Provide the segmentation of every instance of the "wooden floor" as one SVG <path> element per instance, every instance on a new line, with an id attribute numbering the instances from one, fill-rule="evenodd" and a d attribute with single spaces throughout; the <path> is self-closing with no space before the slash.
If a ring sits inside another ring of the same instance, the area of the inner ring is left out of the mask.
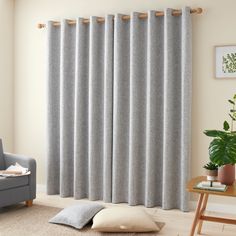
<path id="1" fill-rule="evenodd" d="M 188 236 L 190 231 L 191 226 L 194 215 L 194 212 L 184 213 L 178 210 L 170 210 L 166 211 L 159 208 L 145 208 L 147 212 L 155 216 L 159 221 L 167 223 L 162 230 L 158 235 L 175 236 Z M 204 222 L 202 230 L 202 235 L 209 236 L 236 236 L 236 225 L 226 225 L 218 223 Z M 87 201 L 85 200 L 81 200 L 79 201 L 72 198 L 61 198 L 58 196 L 49 196 L 43 193 L 38 193 L 37 198 L 34 202 L 38 204 L 49 206 L 58 207 L 63 208 L 77 203 L 81 201 Z M 206 212 L 210 215 L 219 216 L 226 216 L 231 217 L 236 219 L 236 215 L 227 215 L 217 214 L 213 212 Z M 106 204 L 106 206 L 111 206 L 114 204 Z M 122 205 L 126 206 L 126 204 L 118 204 Z"/>

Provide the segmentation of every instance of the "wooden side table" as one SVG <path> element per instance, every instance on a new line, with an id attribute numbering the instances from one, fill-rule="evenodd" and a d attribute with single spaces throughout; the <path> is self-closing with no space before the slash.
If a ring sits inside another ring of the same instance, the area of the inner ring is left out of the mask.
<path id="1" fill-rule="evenodd" d="M 197 193 L 199 194 L 199 199 L 198 201 L 194 219 L 192 225 L 190 236 L 193 236 L 197 225 L 198 225 L 198 229 L 196 233 L 201 234 L 201 232 L 203 221 L 207 221 L 223 223 L 228 224 L 236 224 L 236 219 L 232 219 L 216 217 L 209 216 L 205 215 L 205 211 L 207 204 L 209 195 L 213 194 L 212 195 L 236 197 L 236 181 L 233 186 L 228 186 L 227 190 L 224 192 L 222 192 L 207 190 L 196 189 L 194 188 L 198 183 L 202 181 L 206 181 L 206 176 L 198 176 L 200 177 L 193 178 L 187 185 L 187 191 Z"/>

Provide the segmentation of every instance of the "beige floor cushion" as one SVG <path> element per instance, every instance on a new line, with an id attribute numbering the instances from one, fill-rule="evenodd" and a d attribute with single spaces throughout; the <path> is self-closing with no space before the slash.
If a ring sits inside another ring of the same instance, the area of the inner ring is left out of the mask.
<path id="1" fill-rule="evenodd" d="M 114 208 L 110 208 L 104 209 L 97 213 L 93 219 L 93 222 L 92 229 L 102 232 L 148 232 L 159 231 L 160 229 L 159 227 L 152 218 L 152 217 L 147 214 L 144 210 L 130 207 L 112 207 Z"/>

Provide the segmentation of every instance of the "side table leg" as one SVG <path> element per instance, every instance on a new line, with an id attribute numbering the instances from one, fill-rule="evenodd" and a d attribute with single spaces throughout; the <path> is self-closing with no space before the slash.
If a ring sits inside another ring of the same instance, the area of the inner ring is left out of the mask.
<path id="1" fill-rule="evenodd" d="M 204 213 L 206 209 L 207 202 L 208 200 L 209 194 L 205 194 L 204 201 L 203 199 L 203 204 L 202 208 L 200 212 L 201 215 L 204 214 Z M 197 233 L 200 234 L 201 234 L 201 231 L 203 222 L 204 221 L 200 220 L 198 227 Z"/>
<path id="2" fill-rule="evenodd" d="M 194 221 L 193 220 L 191 231 L 190 236 L 194 236 L 195 229 L 197 225 L 200 215 L 200 212 L 201 208 L 204 195 L 204 193 L 201 193 L 199 197 L 199 198 L 195 214 Z"/>

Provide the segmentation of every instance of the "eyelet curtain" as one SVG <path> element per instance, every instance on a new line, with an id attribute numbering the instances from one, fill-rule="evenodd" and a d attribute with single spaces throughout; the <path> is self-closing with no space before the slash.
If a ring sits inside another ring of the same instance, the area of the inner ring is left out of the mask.
<path id="1" fill-rule="evenodd" d="M 53 26 L 52 22 L 48 22 L 48 80 L 47 92 L 48 96 L 47 105 L 47 190 L 48 194 L 59 194 L 63 197 L 73 196 L 77 199 L 85 198 L 115 203 L 127 202 L 131 205 L 137 205 L 142 204 L 148 207 L 160 206 L 164 209 L 178 208 L 184 211 L 188 210 L 188 195 L 184 189 L 189 175 L 191 124 L 191 26 L 190 8 L 184 7 L 180 16 L 172 16 L 172 9 L 166 9 L 163 17 L 156 17 L 154 11 L 148 11 L 148 19 L 140 19 L 137 13 L 131 13 L 131 20 L 123 20 L 121 13 L 114 16 L 109 15 L 105 16 L 105 23 L 98 23 L 95 17 L 90 17 L 90 23 L 85 25 L 79 17 L 76 25 L 69 25 L 64 19 L 59 27 Z"/>

